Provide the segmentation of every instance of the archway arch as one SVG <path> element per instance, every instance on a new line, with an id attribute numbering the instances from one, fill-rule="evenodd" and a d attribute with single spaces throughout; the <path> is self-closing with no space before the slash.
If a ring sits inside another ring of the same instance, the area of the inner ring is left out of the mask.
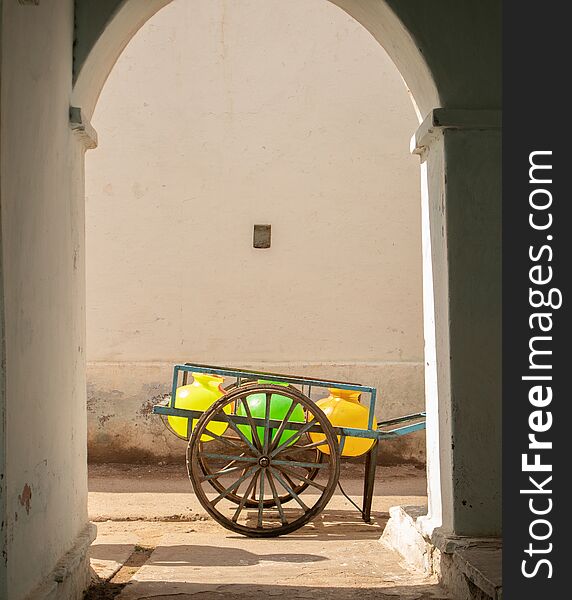
<path id="1" fill-rule="evenodd" d="M 173 0 L 111 0 L 103 7 L 81 0 L 76 3 L 76 36 L 74 52 L 74 86 L 72 96 L 72 106 L 80 107 L 85 120 L 89 121 L 106 80 L 117 59 L 135 33 L 158 11 Z M 363 25 L 384 48 L 397 66 L 411 92 L 419 114 L 424 116 L 434 107 L 441 105 L 434 79 L 419 47 L 396 13 L 385 0 L 373 3 L 362 0 L 326 0 L 338 6 Z"/>

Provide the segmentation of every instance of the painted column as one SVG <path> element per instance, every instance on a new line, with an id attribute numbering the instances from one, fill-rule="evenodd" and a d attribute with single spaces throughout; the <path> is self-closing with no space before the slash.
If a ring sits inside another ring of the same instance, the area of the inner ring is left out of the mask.
<path id="1" fill-rule="evenodd" d="M 500 113 L 496 111 L 472 111 L 436 109 L 424 120 L 412 142 L 412 150 L 421 156 L 423 182 L 422 191 L 425 351 L 427 422 L 427 447 L 429 510 L 421 524 L 427 535 L 440 526 L 441 533 L 465 536 L 496 536 L 501 534 L 501 155 Z"/>

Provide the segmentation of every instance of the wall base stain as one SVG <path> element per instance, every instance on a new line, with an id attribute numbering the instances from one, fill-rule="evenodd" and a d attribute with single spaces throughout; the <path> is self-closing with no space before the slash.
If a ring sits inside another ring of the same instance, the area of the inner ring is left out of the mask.
<path id="1" fill-rule="evenodd" d="M 161 418 L 151 412 L 153 407 L 169 396 L 173 366 L 168 363 L 145 364 L 129 363 L 88 363 L 87 399 L 88 403 L 88 462 L 96 463 L 156 464 L 160 462 L 185 463 L 187 442 L 176 437 L 166 429 Z M 329 377 L 334 380 L 368 381 L 380 390 L 377 417 L 390 418 L 422 410 L 424 404 L 423 363 L 365 366 L 345 365 L 341 366 L 321 365 L 293 366 L 287 369 L 295 374 Z M 387 466 L 402 464 L 425 465 L 425 432 L 419 432 L 402 438 L 383 441 L 379 446 L 379 463 Z M 284 372 L 284 365 L 252 365 L 252 367 L 275 372 Z"/>

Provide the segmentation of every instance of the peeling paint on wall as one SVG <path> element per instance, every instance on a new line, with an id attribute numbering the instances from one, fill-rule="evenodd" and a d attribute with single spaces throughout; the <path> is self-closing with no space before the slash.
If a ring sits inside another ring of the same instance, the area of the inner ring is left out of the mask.
<path id="1" fill-rule="evenodd" d="M 26 513 L 29 514 L 31 506 L 32 492 L 31 488 L 27 482 L 24 486 L 22 493 L 18 497 L 19 503 L 26 509 Z"/>

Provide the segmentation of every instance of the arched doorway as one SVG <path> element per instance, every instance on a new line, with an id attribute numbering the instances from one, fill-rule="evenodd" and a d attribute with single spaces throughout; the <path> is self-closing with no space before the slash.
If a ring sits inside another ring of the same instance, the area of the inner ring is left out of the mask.
<path id="1" fill-rule="evenodd" d="M 498 181 L 491 188 L 475 173 L 466 173 L 471 154 L 499 142 L 500 114 L 497 110 L 500 87 L 500 70 L 491 59 L 496 49 L 492 43 L 478 62 L 468 64 L 465 56 L 456 61 L 454 45 L 466 43 L 460 30 L 452 32 L 439 49 L 428 44 L 428 31 L 437 32 L 441 26 L 429 15 L 420 15 L 396 2 L 364 2 L 360 0 L 335 0 L 336 4 L 363 25 L 386 50 L 395 63 L 412 93 L 417 112 L 423 121 L 412 142 L 412 150 L 420 155 L 425 222 L 423 229 L 426 380 L 429 499 L 429 512 L 425 525 L 427 533 L 440 526 L 447 532 L 470 535 L 479 532 L 491 535 L 500 531 L 500 465 L 492 470 L 483 468 L 481 460 L 475 458 L 468 422 L 473 419 L 500 421 L 499 397 L 500 337 L 500 267 L 493 258 L 499 247 L 499 227 L 491 227 L 491 246 L 486 248 L 477 230 L 463 232 L 473 235 L 476 251 L 469 251 L 468 237 L 457 238 L 451 225 L 458 219 L 481 219 L 481 209 L 470 204 L 463 206 L 462 197 L 478 182 L 494 202 L 499 192 Z M 72 104 L 81 108 L 82 119 L 88 123 L 101 89 L 115 61 L 136 30 L 168 1 L 154 0 L 143 5 L 133 0 L 112 3 L 107 18 L 99 11 L 95 20 L 90 3 L 78 3 L 77 24 L 91 23 L 76 45 L 74 68 L 75 76 Z M 478 491 L 474 484 L 483 476 L 493 494 Z M 487 168 L 498 171 L 498 155 L 489 153 Z M 482 10 L 470 15 L 476 25 L 487 16 Z M 460 180 L 455 183 L 451 165 L 457 161 Z M 487 391 L 476 392 L 473 386 L 477 378 Z M 479 277 L 491 279 L 491 285 L 483 287 L 478 284 Z M 496 427 L 492 433 L 498 450 L 499 434 Z M 468 305 L 475 305 L 467 320 L 464 313 Z M 486 312 L 491 306 L 496 317 L 491 321 Z M 483 378 L 475 367 L 478 362 L 485 369 Z M 451 193 L 460 195 L 454 204 L 448 200 Z M 491 204 L 490 209 L 497 217 L 499 208 Z M 451 19 L 455 17 L 455 9 L 449 7 Z M 485 455 L 484 445 L 479 444 L 480 451 Z M 490 221 L 499 225 L 500 218 Z M 483 351 L 489 358 L 483 362 Z M 490 322 L 483 328 L 483 320 Z"/>

